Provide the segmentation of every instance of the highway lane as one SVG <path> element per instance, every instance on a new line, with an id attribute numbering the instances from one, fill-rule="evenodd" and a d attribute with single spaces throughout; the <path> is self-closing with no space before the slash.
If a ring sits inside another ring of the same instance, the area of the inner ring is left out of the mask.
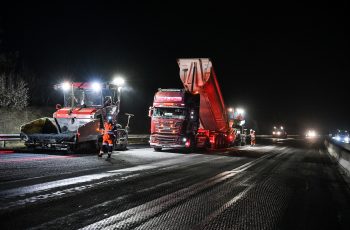
<path id="1" fill-rule="evenodd" d="M 187 154 L 176 151 L 155 152 L 145 146 L 134 147 L 127 151 L 115 152 L 111 160 L 101 159 L 91 155 L 65 155 L 59 152 L 35 154 L 29 153 L 13 153 L 9 152 L 0 154 L 0 201 L 1 229 L 21 229 L 25 228 L 42 229 L 224 229 L 349 229 L 350 197 L 349 186 L 325 152 L 321 141 L 308 141 L 301 139 L 276 140 L 267 138 L 258 140 L 259 145 Z"/>
<path id="2" fill-rule="evenodd" d="M 341 146 L 347 150 L 350 151 L 350 144 L 349 143 L 339 142 L 334 142 L 337 144 Z"/>

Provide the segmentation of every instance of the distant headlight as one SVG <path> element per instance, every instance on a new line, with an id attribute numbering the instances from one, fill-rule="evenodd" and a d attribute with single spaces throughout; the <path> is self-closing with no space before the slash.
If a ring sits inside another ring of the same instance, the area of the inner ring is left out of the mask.
<path id="1" fill-rule="evenodd" d="M 309 130 L 306 135 L 306 137 L 313 138 L 317 137 L 317 133 L 313 130 Z"/>
<path id="2" fill-rule="evenodd" d="M 274 131 L 271 133 L 274 135 L 277 133 Z"/>
<path id="3" fill-rule="evenodd" d="M 281 135 L 281 132 L 279 131 L 278 130 L 277 135 Z"/>
<path id="4" fill-rule="evenodd" d="M 186 140 L 188 139 L 184 137 L 182 140 L 184 142 L 188 141 Z"/>
<path id="5" fill-rule="evenodd" d="M 338 142 L 339 141 L 341 140 L 340 136 L 336 136 L 335 138 Z"/>
<path id="6" fill-rule="evenodd" d="M 350 138 L 348 137 L 344 137 L 344 142 L 348 143 L 350 140 Z"/>

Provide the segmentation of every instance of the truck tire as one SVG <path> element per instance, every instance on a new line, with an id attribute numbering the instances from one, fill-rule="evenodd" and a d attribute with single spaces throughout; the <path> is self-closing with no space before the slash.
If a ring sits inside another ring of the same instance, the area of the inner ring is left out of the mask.
<path id="1" fill-rule="evenodd" d="M 159 152 L 163 149 L 160 147 L 154 147 L 154 151 Z"/>
<path id="2" fill-rule="evenodd" d="M 92 153 L 96 154 L 99 153 L 100 149 L 101 149 L 102 143 L 100 145 L 99 141 L 93 141 L 91 144 Z"/>
<path id="3" fill-rule="evenodd" d="M 211 147 L 210 139 L 208 138 L 207 137 L 204 149 L 206 151 L 210 149 Z"/>

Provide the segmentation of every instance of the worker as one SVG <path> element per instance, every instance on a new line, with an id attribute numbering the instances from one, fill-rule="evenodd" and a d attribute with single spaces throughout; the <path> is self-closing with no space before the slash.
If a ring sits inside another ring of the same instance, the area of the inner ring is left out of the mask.
<path id="1" fill-rule="evenodd" d="M 108 158 L 110 158 L 113 150 L 113 146 L 114 134 L 115 126 L 114 128 L 113 122 L 111 117 L 110 116 L 104 124 L 104 128 L 102 131 L 103 136 L 103 140 L 102 147 L 98 156 L 101 157 L 102 157 L 103 153 L 108 153 Z"/>
<path id="2" fill-rule="evenodd" d="M 250 129 L 250 134 L 251 142 L 251 146 L 255 146 L 256 142 L 256 140 L 255 131 L 252 129 Z"/>

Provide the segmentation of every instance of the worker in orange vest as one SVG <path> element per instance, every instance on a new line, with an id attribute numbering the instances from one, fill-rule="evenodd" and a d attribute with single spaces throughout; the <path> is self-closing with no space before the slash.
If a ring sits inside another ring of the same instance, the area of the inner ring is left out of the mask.
<path id="1" fill-rule="evenodd" d="M 251 129 L 250 130 L 250 134 L 251 142 L 251 146 L 255 146 L 256 142 L 256 140 L 255 131 Z"/>
<path id="2" fill-rule="evenodd" d="M 104 124 L 104 129 L 102 130 L 103 138 L 102 147 L 98 156 L 101 157 L 102 157 L 103 153 L 108 153 L 108 158 L 110 158 L 113 150 L 113 146 L 114 134 L 115 127 L 113 124 L 113 123 L 112 119 L 108 119 Z"/>

